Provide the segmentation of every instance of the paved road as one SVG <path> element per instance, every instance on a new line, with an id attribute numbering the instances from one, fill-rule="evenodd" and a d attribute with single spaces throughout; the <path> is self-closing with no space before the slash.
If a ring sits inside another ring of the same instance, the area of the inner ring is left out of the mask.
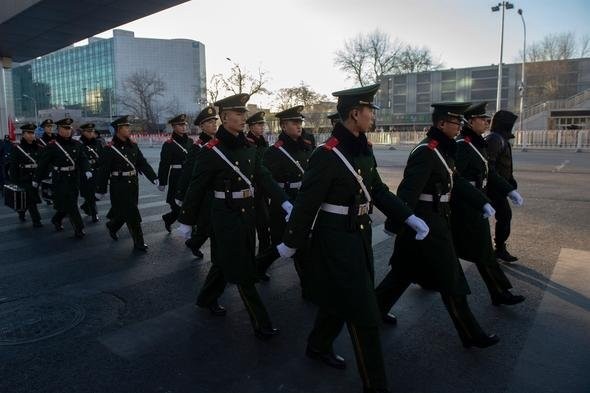
<path id="1" fill-rule="evenodd" d="M 14 213 L 0 206 L 0 392 L 126 392 L 218 392 L 222 393 L 297 392 L 357 392 L 361 390 L 347 333 L 343 332 L 335 347 L 349 362 L 346 371 L 331 370 L 308 360 L 303 354 L 306 336 L 313 320 L 314 306 L 301 301 L 295 272 L 288 260 L 277 262 L 271 271 L 272 281 L 259 288 L 281 335 L 268 343 L 254 339 L 247 316 L 235 288 L 229 287 L 221 300 L 229 312 L 225 318 L 216 319 L 193 307 L 194 298 L 210 264 L 207 248 L 204 261 L 195 261 L 180 240 L 166 233 L 159 216 L 165 211 L 164 197 L 153 186 L 142 180 L 140 201 L 149 252 L 143 256 L 132 252 L 130 238 L 123 229 L 119 242 L 110 241 L 102 222 L 94 225 L 87 220 L 87 238 L 76 241 L 70 228 L 55 234 L 49 224 L 38 230 L 19 222 Z M 473 294 L 469 297 L 473 310 L 486 330 L 500 334 L 501 344 L 486 350 L 463 350 L 438 295 L 411 287 L 395 308 L 400 320 L 398 328 L 384 328 L 382 334 L 391 387 L 398 392 L 590 392 L 589 358 L 590 262 L 590 154 L 567 152 L 516 152 L 517 177 L 527 204 L 516 211 L 510 247 L 522 262 L 505 267 L 517 291 L 527 296 L 527 302 L 513 308 L 492 308 L 476 270 L 468 263 L 463 263 Z M 394 190 L 400 180 L 407 150 L 376 149 L 382 177 Z M 393 242 L 380 231 L 384 216 L 376 212 L 374 245 L 378 280 L 385 274 Z M 158 149 L 144 149 L 154 166 L 158 159 Z M 43 221 L 48 222 L 52 211 L 42 208 Z M 101 201 L 99 209 L 103 216 L 109 205 Z"/>

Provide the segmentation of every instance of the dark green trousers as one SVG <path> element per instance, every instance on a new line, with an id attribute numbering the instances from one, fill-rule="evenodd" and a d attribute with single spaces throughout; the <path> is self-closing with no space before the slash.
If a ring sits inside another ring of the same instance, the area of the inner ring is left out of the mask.
<path id="1" fill-rule="evenodd" d="M 325 353 L 333 351 L 333 343 L 342 330 L 345 323 L 349 332 L 354 349 L 358 370 L 365 389 L 387 389 L 387 380 L 378 326 L 359 326 L 336 316 L 319 309 L 316 318 L 313 329 L 308 338 L 308 344 L 315 349 L 321 352 Z"/>
<path id="2" fill-rule="evenodd" d="M 83 229 L 84 225 L 77 205 L 73 205 L 75 206 L 70 206 L 66 211 L 57 210 L 52 219 L 52 222 L 57 222 L 61 223 L 63 219 L 67 216 L 75 230 L 79 230 Z"/>
<path id="3" fill-rule="evenodd" d="M 237 285 L 240 296 L 245 306 L 255 330 L 272 326 L 268 313 L 258 293 L 254 284 L 249 285 Z M 208 306 L 215 303 L 224 291 L 227 284 L 222 271 L 217 265 L 213 264 L 210 269 L 208 274 L 197 298 L 196 304 L 200 306 Z"/>
<path id="4" fill-rule="evenodd" d="M 111 218 L 106 225 L 111 231 L 116 232 L 121 229 L 124 224 L 127 224 L 128 229 L 133 240 L 134 244 L 143 245 L 144 243 L 143 231 L 142 230 L 141 223 L 136 221 L 126 221 L 122 219 L 116 218 Z"/>

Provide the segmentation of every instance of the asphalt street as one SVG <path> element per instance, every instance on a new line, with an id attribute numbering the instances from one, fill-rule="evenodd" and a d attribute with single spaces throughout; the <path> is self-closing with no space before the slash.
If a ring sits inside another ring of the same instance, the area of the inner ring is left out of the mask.
<path id="1" fill-rule="evenodd" d="M 362 391 L 349 338 L 344 330 L 334 346 L 348 362 L 346 371 L 334 370 L 304 357 L 305 342 L 315 314 L 315 307 L 301 299 L 297 278 L 291 260 L 277 261 L 271 269 L 271 282 L 257 286 L 275 324 L 282 333 L 270 342 L 259 341 L 253 335 L 248 317 L 235 287 L 229 286 L 219 302 L 229 310 L 226 317 L 216 318 L 192 306 L 210 265 L 208 243 L 204 246 L 205 260 L 196 261 L 180 239 L 166 232 L 160 216 L 166 211 L 165 196 L 142 178 L 139 204 L 149 250 L 146 254 L 133 253 L 131 239 L 124 227 L 117 242 L 111 241 L 102 221 L 94 225 L 85 217 L 87 237 L 77 241 L 67 222 L 65 231 L 57 234 L 49 223 L 52 208 L 42 205 L 43 229 L 33 229 L 30 222 L 20 223 L 16 214 L 4 206 L 0 206 L 0 392 L 111 393 L 127 392 L 186 393 L 341 393 Z M 473 294 L 468 299 L 483 328 L 500 336 L 500 344 L 484 350 L 463 348 L 438 295 L 412 286 L 393 309 L 400 321 L 397 327 L 384 327 L 381 332 L 390 386 L 394 392 L 438 393 L 453 392 L 544 392 L 585 393 L 590 391 L 590 335 L 590 244 L 590 154 L 567 151 L 515 151 L 516 177 L 526 205 L 514 209 L 513 231 L 508 247 L 521 261 L 504 266 L 516 292 L 527 296 L 526 302 L 513 307 L 493 307 L 476 269 L 468 261 L 463 264 Z M 409 148 L 375 147 L 382 178 L 394 192 L 402 175 Z M 373 220 L 377 281 L 384 277 L 394 241 L 382 232 L 383 214 L 376 212 Z M 143 148 L 145 156 L 157 168 L 159 148 Z M 108 201 L 98 203 L 101 216 L 108 210 Z"/>

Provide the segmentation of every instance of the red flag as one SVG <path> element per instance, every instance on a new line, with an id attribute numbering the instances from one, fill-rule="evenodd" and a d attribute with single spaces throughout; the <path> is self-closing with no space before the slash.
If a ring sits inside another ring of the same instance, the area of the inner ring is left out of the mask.
<path id="1" fill-rule="evenodd" d="M 12 141 L 16 141 L 16 130 L 14 122 L 10 116 L 8 118 L 8 135 L 10 140 Z"/>

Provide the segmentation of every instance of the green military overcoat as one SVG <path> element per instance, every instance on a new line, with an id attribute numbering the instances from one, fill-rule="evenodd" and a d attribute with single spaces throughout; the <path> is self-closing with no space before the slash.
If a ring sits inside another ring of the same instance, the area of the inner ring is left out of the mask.
<path id="1" fill-rule="evenodd" d="M 189 151 L 195 142 L 185 134 L 181 135 L 173 132 L 171 136 L 167 141 L 163 143 L 161 151 L 158 172 L 159 185 L 164 186 L 168 186 L 166 202 L 173 205 L 177 193 L 178 183 L 181 177 L 182 169 L 188 156 Z"/>
<path id="2" fill-rule="evenodd" d="M 27 197 L 27 205 L 42 203 L 41 202 L 38 189 L 33 187 L 32 183 L 36 169 L 43 151 L 43 148 L 35 141 L 29 144 L 24 139 L 19 143 L 20 150 L 15 144 L 12 149 L 10 157 L 9 176 L 11 182 L 26 190 Z M 24 150 L 26 156 L 20 149 Z"/>

